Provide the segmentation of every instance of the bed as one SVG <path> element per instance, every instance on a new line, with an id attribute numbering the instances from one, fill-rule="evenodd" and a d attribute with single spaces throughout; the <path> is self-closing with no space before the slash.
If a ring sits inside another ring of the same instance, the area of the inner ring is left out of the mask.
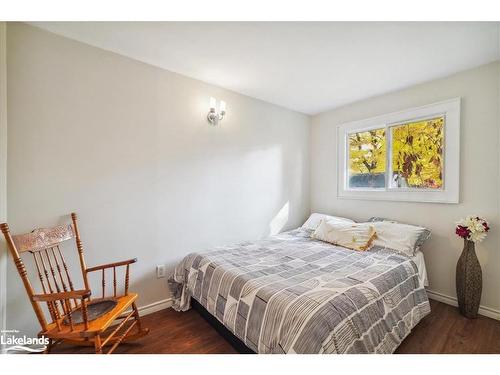
<path id="1" fill-rule="evenodd" d="M 217 248 L 209 252 L 188 254 L 177 266 L 168 284 L 173 296 L 173 308 L 179 311 L 190 309 L 192 297 L 253 353 L 392 353 L 423 317 L 431 311 L 424 285 L 425 271 L 417 266 L 424 263 L 422 256 L 412 258 L 390 249 L 376 246 L 365 252 L 355 251 L 313 239 L 309 229 L 299 228 L 266 239 Z"/>

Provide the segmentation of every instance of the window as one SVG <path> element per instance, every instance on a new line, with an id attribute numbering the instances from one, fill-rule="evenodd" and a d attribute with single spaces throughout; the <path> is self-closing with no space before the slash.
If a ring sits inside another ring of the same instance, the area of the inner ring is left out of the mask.
<path id="1" fill-rule="evenodd" d="M 346 198 L 396 200 L 449 203 L 458 203 L 459 193 L 459 141 L 460 119 L 460 98 L 443 102 L 342 125 L 338 133 L 338 197 Z"/>
<path id="2" fill-rule="evenodd" d="M 386 147 L 385 128 L 380 129 L 374 129 L 369 131 L 357 132 L 349 134 L 349 184 L 350 188 L 385 188 L 386 158 Z"/>
<path id="3" fill-rule="evenodd" d="M 391 159 L 391 187 L 396 188 L 412 188 L 419 189 L 423 188 L 434 189 L 441 189 L 443 186 L 443 162 L 444 122 L 445 120 L 444 115 L 433 119 L 415 121 L 391 127 L 391 138 L 392 142 Z"/>

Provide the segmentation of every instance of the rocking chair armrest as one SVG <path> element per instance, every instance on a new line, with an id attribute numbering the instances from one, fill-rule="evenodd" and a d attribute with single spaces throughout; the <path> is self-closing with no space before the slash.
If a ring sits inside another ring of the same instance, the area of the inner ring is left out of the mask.
<path id="1" fill-rule="evenodd" d="M 49 302 L 61 300 L 72 299 L 84 299 L 90 297 L 92 291 L 88 290 L 76 290 L 70 291 L 57 293 L 41 294 L 32 296 L 33 301 L 42 302 Z"/>
<path id="2" fill-rule="evenodd" d="M 122 266 L 128 265 L 137 262 L 137 258 L 132 258 L 134 259 L 130 259 L 123 261 L 112 263 L 100 265 L 92 267 L 86 269 L 86 273 L 88 273 L 104 269 Z"/>

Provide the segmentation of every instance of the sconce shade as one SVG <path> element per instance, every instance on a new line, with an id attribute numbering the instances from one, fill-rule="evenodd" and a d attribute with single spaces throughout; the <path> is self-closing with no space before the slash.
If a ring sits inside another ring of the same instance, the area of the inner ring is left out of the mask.
<path id="1" fill-rule="evenodd" d="M 211 109 L 215 110 L 216 106 L 216 99 L 214 97 L 210 97 L 210 109 L 213 110 Z"/>
<path id="2" fill-rule="evenodd" d="M 214 97 L 210 97 L 210 107 L 209 112 L 207 115 L 207 119 L 210 124 L 214 126 L 218 125 L 220 121 L 222 121 L 226 113 L 226 104 L 224 101 L 220 101 L 220 105 L 219 112 L 217 112 L 216 108 L 217 102 L 216 104 L 216 100 Z"/>

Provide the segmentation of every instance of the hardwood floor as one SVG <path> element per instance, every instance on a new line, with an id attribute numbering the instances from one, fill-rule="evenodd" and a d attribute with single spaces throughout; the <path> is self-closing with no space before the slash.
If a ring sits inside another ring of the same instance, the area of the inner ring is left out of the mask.
<path id="1" fill-rule="evenodd" d="M 500 354 L 500 321 L 481 316 L 476 319 L 468 319 L 459 314 L 458 308 L 432 300 L 430 300 L 432 312 L 419 323 L 408 337 L 403 342 L 396 351 L 397 353 L 418 354 L 468 354 L 491 354 L 493 353 Z"/>
<path id="2" fill-rule="evenodd" d="M 456 308 L 442 303 L 431 300 L 432 313 L 423 320 L 418 325 L 399 347 L 397 353 L 500 353 L 500 322 L 486 317 L 470 320 L 461 316 Z M 150 334 L 134 343 L 121 344 L 114 353 L 142 354 L 185 353 L 195 354 L 210 353 L 236 353 L 229 343 L 212 328 L 196 311 L 192 310 L 182 313 L 167 309 L 143 317 L 144 324 L 151 329 Z M 92 349 L 62 345 L 54 348 L 53 353 L 91 353 Z"/>

